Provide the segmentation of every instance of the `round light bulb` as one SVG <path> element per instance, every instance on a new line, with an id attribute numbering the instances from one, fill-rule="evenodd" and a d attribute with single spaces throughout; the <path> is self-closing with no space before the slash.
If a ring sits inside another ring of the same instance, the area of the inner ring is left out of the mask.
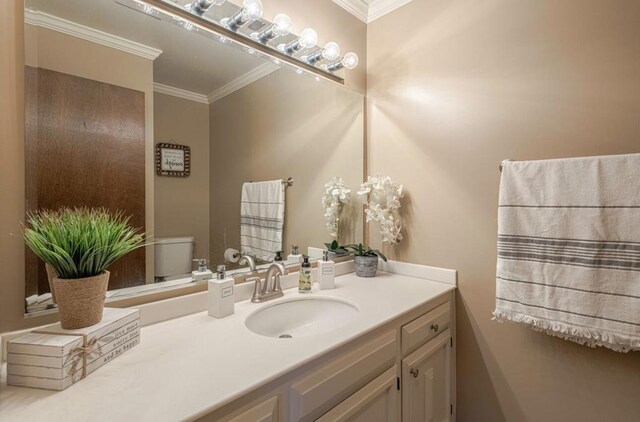
<path id="1" fill-rule="evenodd" d="M 334 60 L 338 58 L 340 54 L 340 48 L 338 44 L 334 42 L 330 42 L 325 45 L 325 46 L 322 53 L 323 57 L 327 60 L 333 61 Z"/>
<path id="2" fill-rule="evenodd" d="M 350 52 L 346 54 L 342 60 L 342 62 L 345 68 L 351 70 L 358 66 L 359 59 L 356 53 Z"/>
<path id="3" fill-rule="evenodd" d="M 261 18 L 263 14 L 263 5 L 261 0 L 243 0 L 243 7 L 247 12 L 251 20 L 255 20 Z"/>
<path id="4" fill-rule="evenodd" d="M 307 49 L 316 46 L 318 40 L 318 36 L 315 30 L 311 28 L 306 28 L 300 33 L 299 41 L 302 47 Z"/>
<path id="5" fill-rule="evenodd" d="M 277 29 L 279 35 L 286 35 L 288 34 L 292 24 L 291 18 L 287 15 L 282 13 L 275 16 L 273 23 Z"/>

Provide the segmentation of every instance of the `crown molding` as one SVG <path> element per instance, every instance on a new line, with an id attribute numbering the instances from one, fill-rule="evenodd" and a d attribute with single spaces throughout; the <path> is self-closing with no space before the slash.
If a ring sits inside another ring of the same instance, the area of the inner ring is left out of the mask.
<path id="1" fill-rule="evenodd" d="M 212 92 L 208 96 L 208 102 L 212 103 L 262 78 L 280 68 L 280 66 L 269 62 L 261 65 L 248 72 L 225 85 Z"/>
<path id="2" fill-rule="evenodd" d="M 157 83 L 154 82 L 153 87 L 154 92 L 168 95 L 196 102 L 205 104 L 209 104 L 208 97 L 205 95 L 163 84 Z"/>
<path id="3" fill-rule="evenodd" d="M 369 4 L 362 0 L 332 0 L 337 4 L 350 13 L 362 21 L 368 24 L 368 18 Z"/>
<path id="4" fill-rule="evenodd" d="M 42 12 L 25 9 L 25 23 L 35 26 L 41 27 L 59 32 L 116 49 L 145 58 L 150 60 L 154 60 L 163 52 L 161 50 L 111 34 L 73 22 Z"/>
<path id="5" fill-rule="evenodd" d="M 332 0 L 337 4 L 364 22 L 369 23 L 412 1 L 413 0 Z"/>

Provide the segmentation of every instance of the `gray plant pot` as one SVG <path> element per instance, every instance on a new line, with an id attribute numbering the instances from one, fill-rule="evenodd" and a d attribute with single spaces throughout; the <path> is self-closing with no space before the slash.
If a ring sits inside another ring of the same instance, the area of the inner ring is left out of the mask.
<path id="1" fill-rule="evenodd" d="M 378 256 L 354 256 L 355 264 L 355 271 L 357 276 L 362 277 L 375 277 L 378 265 Z"/>

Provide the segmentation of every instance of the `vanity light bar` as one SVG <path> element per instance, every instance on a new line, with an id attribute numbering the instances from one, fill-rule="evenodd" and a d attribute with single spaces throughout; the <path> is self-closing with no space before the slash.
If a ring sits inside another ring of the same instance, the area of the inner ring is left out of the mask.
<path id="1" fill-rule="evenodd" d="M 337 61 L 340 53 L 339 46 L 335 43 L 329 43 L 321 50 L 299 58 L 294 56 L 296 53 L 314 48 L 317 44 L 318 38 L 316 31 L 311 28 L 306 28 L 301 32 L 299 37 L 286 44 L 277 45 L 278 50 L 297 60 L 330 73 L 334 73 L 342 68 L 353 69 L 358 65 L 358 56 L 354 53 L 349 53 Z M 241 9 L 231 16 L 220 21 L 220 25 L 232 31 L 237 32 L 239 28 L 250 22 L 261 18 L 263 13 L 263 6 L 261 0 L 244 0 Z M 253 33 L 249 36 L 264 45 L 275 38 L 289 34 L 291 20 L 286 14 L 277 14 L 274 21 L 259 33 Z M 192 4 L 187 5 L 186 10 L 195 15 L 201 17 L 214 5 L 222 5 L 227 0 L 193 0 Z M 325 60 L 331 62 L 322 66 L 317 66 L 318 63 Z"/>
<path id="2" fill-rule="evenodd" d="M 327 70 L 325 65 L 320 66 L 311 64 L 301 57 L 286 54 L 280 47 L 260 42 L 254 34 L 247 35 L 240 31 L 234 31 L 218 22 L 192 12 L 194 2 L 210 3 L 212 6 L 225 3 L 225 0 L 195 0 L 183 6 L 175 4 L 173 0 L 127 0 L 143 9 L 150 6 L 154 11 L 171 18 L 181 24 L 188 24 L 191 30 L 197 31 L 201 30 L 214 35 L 220 42 L 233 44 L 247 50 L 255 48 L 255 55 L 265 58 L 277 65 L 291 67 L 299 73 L 305 71 L 315 75 L 344 85 L 344 79 L 339 75 Z M 269 24 L 263 18 L 260 22 Z M 179 3 L 184 4 L 184 0 Z"/>

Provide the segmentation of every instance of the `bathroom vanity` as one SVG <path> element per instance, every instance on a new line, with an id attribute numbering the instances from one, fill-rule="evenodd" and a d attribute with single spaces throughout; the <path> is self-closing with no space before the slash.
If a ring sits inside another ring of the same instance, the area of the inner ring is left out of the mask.
<path id="1" fill-rule="evenodd" d="M 455 420 L 454 374 L 455 350 L 454 294 L 456 278 L 455 271 L 390 262 L 384 266 L 389 272 L 380 272 L 376 278 L 358 278 L 352 272 L 353 262 L 337 264 L 336 289 L 319 291 L 316 286 L 311 294 L 300 295 L 295 288 L 296 273 L 283 277 L 284 297 L 261 305 L 242 300 L 236 303 L 234 314 L 223 319 L 210 318 L 205 311 L 154 323 L 180 307 L 178 301 L 197 303 L 205 293 L 155 303 L 141 308 L 142 318 L 152 324 L 142 328 L 140 345 L 65 391 L 55 392 L 6 386 L 3 381 L 0 388 L 0 420 L 34 420 L 46 414 L 48 420 L 128 420 L 135 414 L 136 420 L 271 421 L 351 420 L 382 421 Z M 236 288 L 239 299 L 249 298 L 251 286 L 239 284 Z"/>

